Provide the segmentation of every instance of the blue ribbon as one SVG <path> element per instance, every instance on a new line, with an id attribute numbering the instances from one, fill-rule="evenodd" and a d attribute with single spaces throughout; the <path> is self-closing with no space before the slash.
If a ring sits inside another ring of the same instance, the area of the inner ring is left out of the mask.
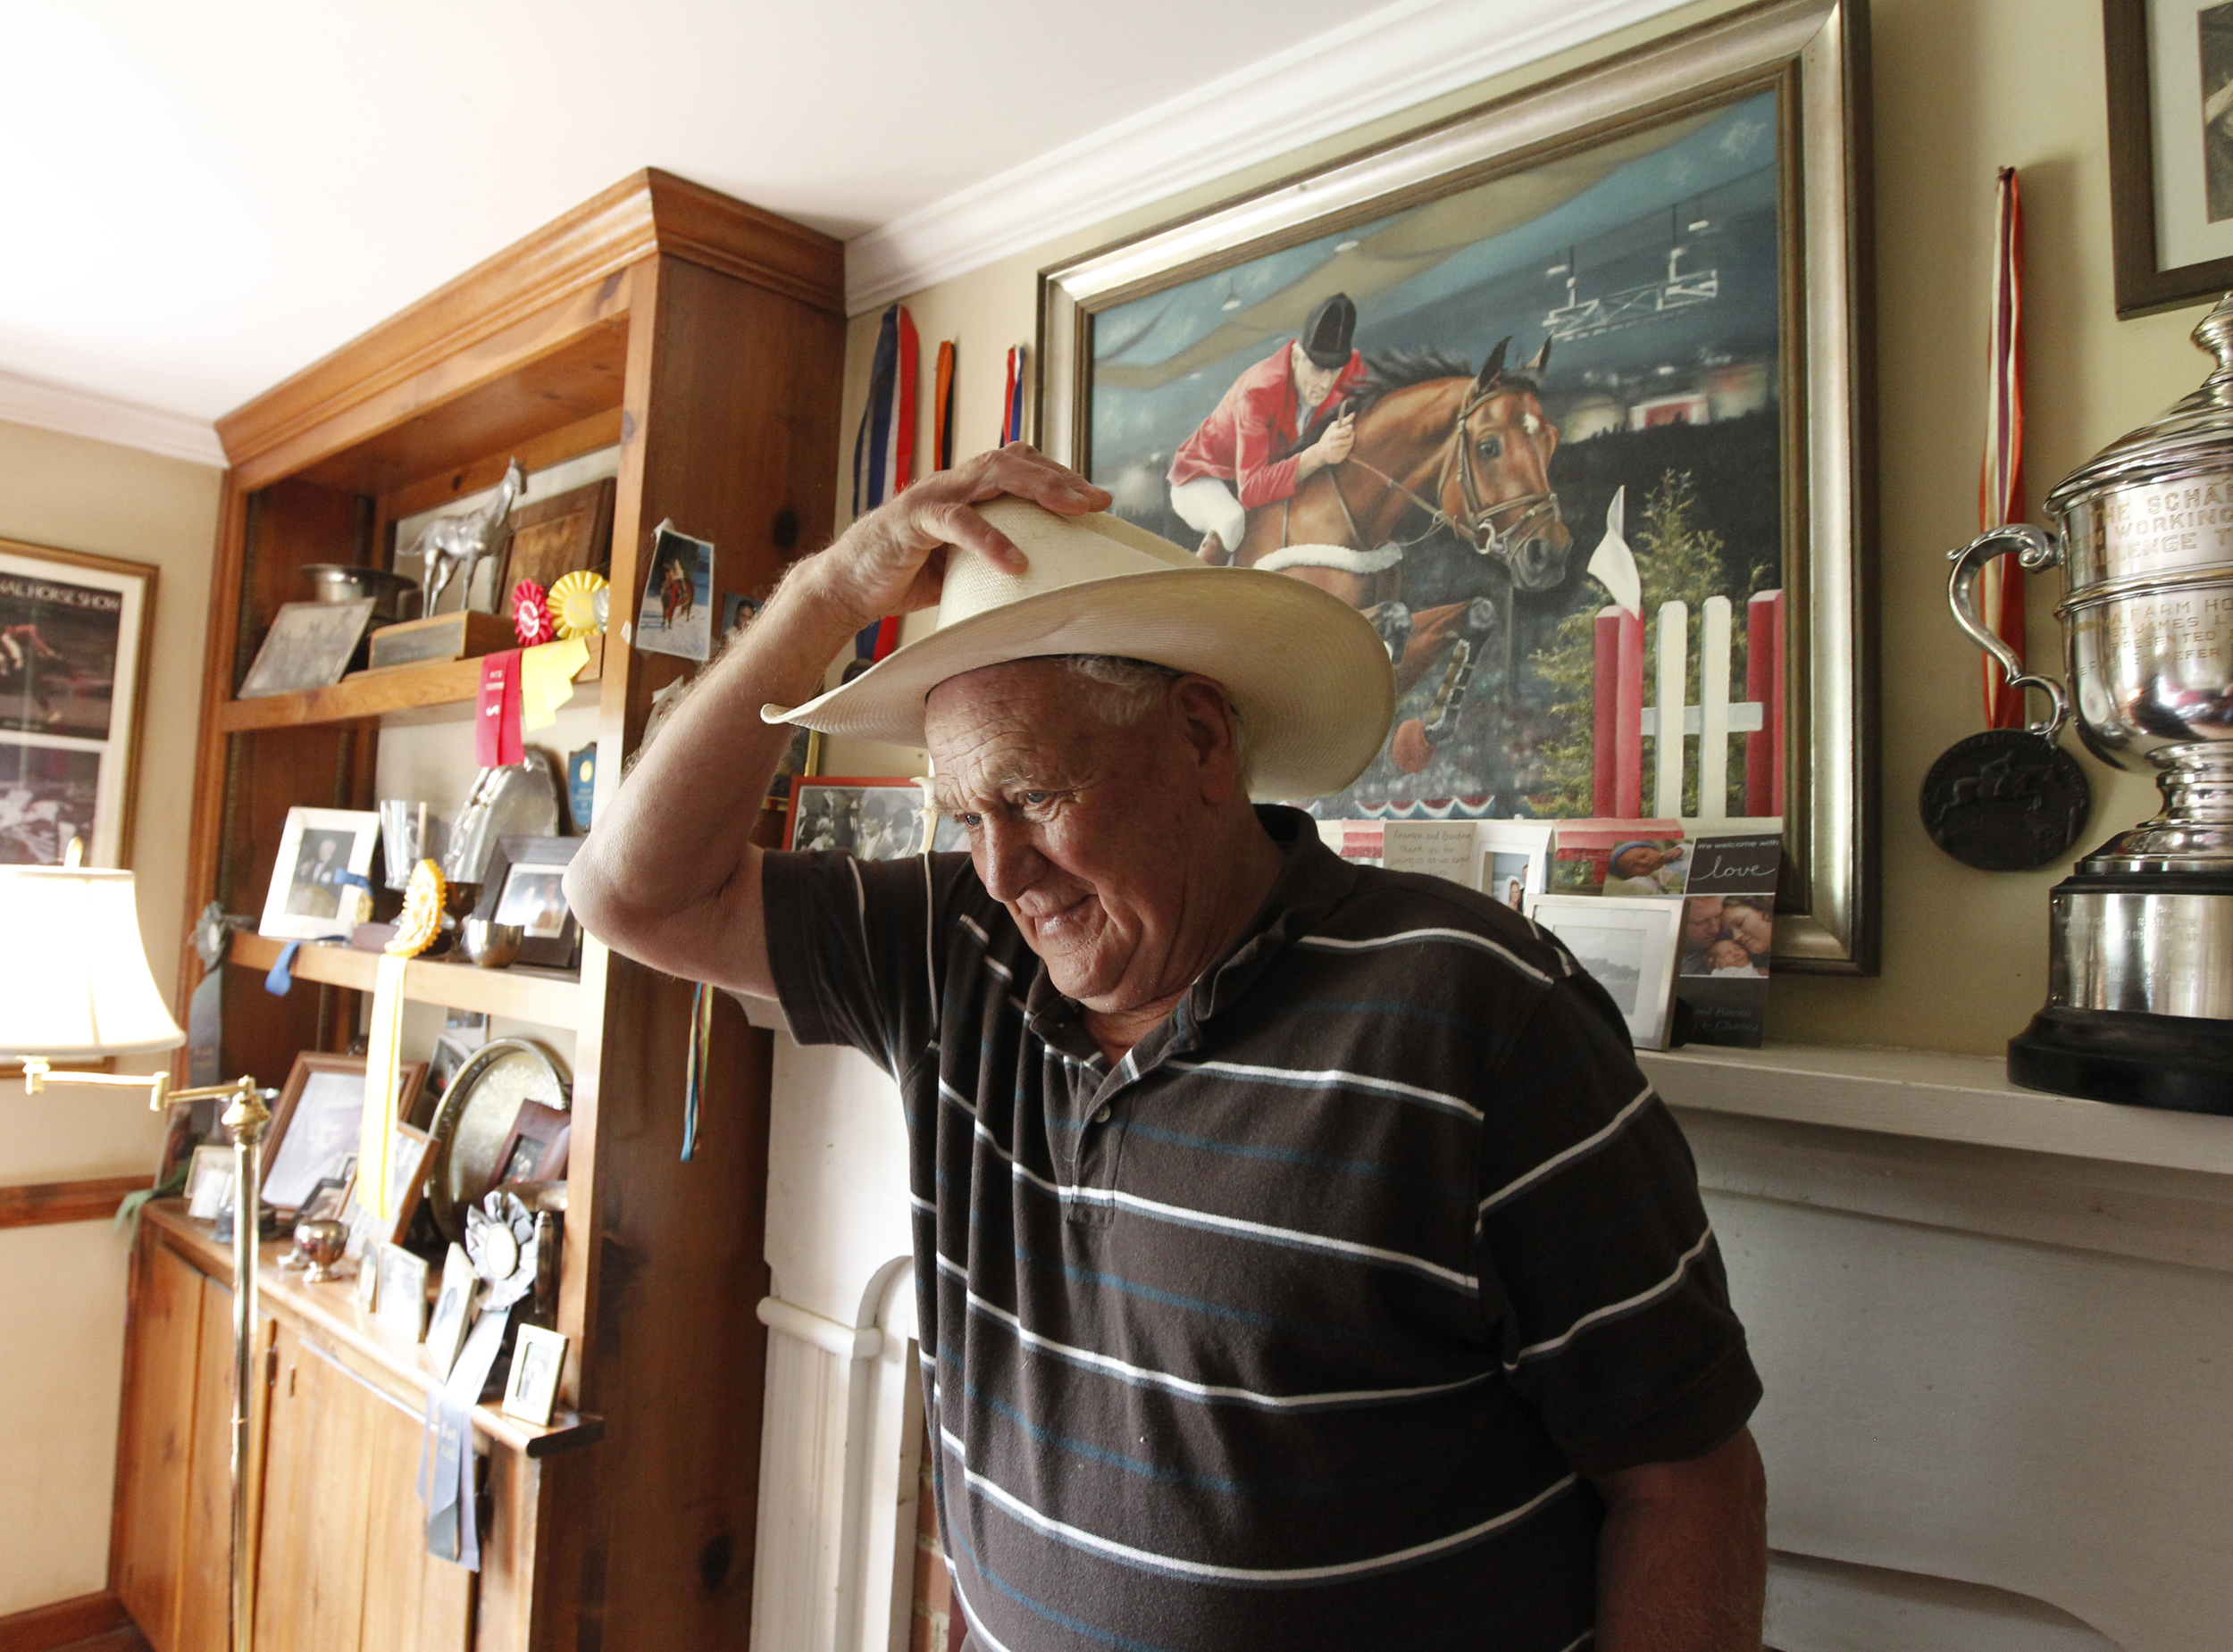
<path id="1" fill-rule="evenodd" d="M 292 987 L 291 969 L 304 941 L 292 939 L 284 947 L 264 980 L 264 990 L 275 996 L 285 996 Z"/>

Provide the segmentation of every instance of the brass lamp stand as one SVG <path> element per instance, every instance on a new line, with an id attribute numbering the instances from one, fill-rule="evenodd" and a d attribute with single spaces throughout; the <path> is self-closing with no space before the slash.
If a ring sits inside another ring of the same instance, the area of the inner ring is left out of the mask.
<path id="1" fill-rule="evenodd" d="M 233 1147 L 235 1179 L 233 1238 L 233 1306 L 234 1356 L 230 1462 L 230 1508 L 233 1562 L 230 1577 L 231 1652 L 253 1652 L 257 1556 L 250 1539 L 248 1485 L 260 1250 L 261 1160 L 263 1137 L 272 1116 L 267 1103 L 277 1095 L 245 1074 L 232 1083 L 171 1089 L 167 1073 L 132 1075 L 53 1072 L 46 1059 L 29 1056 L 22 1064 L 26 1095 L 37 1095 L 54 1085 L 94 1086 L 147 1090 L 152 1110 L 162 1111 L 171 1103 L 228 1097 L 233 1098 L 221 1117 Z"/>
<path id="2" fill-rule="evenodd" d="M 171 1089 L 167 1072 L 137 1076 L 52 1070 L 51 1060 L 146 1055 L 176 1048 L 187 1041 L 152 980 L 139 932 L 133 876 L 130 872 L 82 866 L 79 845 L 73 841 L 62 866 L 0 866 L 0 909 L 13 937 L 36 937 L 39 945 L 0 947 L 0 1051 L 21 1056 L 27 1097 L 63 1086 L 142 1090 L 158 1113 L 175 1101 L 230 1097 L 222 1120 L 233 1144 L 235 1166 L 233 1435 L 231 1455 L 232 1554 L 230 1603 L 232 1652 L 252 1652 L 256 1576 L 247 1523 L 263 1140 L 271 1118 L 266 1100 L 274 1096 L 246 1075 L 231 1084 Z"/>

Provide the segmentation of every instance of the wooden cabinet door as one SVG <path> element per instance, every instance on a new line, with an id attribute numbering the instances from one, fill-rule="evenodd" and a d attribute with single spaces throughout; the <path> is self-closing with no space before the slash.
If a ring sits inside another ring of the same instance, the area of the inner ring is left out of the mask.
<path id="1" fill-rule="evenodd" d="M 183 1652 L 179 1638 L 178 1609 L 195 1435 L 195 1380 L 202 1319 L 203 1276 L 146 1230 L 136 1257 L 127 1350 L 113 1569 L 116 1594 L 157 1652 Z"/>
<path id="2" fill-rule="evenodd" d="M 472 1574 L 424 1556 L 423 1518 L 415 1491 L 422 1420 L 339 1364 L 336 1358 L 283 1324 L 280 1329 L 262 1487 L 258 1645 L 330 1652 L 465 1652 L 471 1642 Z"/>

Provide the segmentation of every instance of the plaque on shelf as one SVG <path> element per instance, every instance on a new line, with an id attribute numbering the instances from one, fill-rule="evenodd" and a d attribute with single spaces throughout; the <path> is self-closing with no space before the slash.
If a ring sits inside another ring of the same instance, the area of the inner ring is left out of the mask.
<path id="1" fill-rule="evenodd" d="M 456 611 L 381 627 L 371 632 L 370 669 L 375 671 L 401 665 L 475 657 L 519 646 L 508 617 L 471 611 Z"/>

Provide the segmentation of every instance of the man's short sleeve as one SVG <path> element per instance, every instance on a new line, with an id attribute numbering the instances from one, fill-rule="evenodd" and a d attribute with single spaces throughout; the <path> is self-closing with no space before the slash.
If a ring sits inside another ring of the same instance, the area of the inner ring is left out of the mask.
<path id="1" fill-rule="evenodd" d="M 1690 1460 L 1714 1448 L 1742 1427 L 1762 1394 L 1696 1184 L 1694 1164 L 1677 1124 L 1637 1068 L 1619 1020 L 1595 984 L 1578 975 L 1561 981 L 1543 997 L 1500 1069 L 1484 1134 L 1479 1239 L 1484 1306 L 1513 1388 L 1534 1404 L 1570 1464 L 1594 1477 L 1647 1463 Z"/>
<path id="2" fill-rule="evenodd" d="M 934 910 L 964 856 L 942 855 L 869 863 L 842 853 L 768 852 L 762 862 L 762 897 L 770 967 L 793 1036 L 800 1044 L 846 1044 L 860 1050 L 899 1077 L 934 1035 L 931 1023 Z"/>

